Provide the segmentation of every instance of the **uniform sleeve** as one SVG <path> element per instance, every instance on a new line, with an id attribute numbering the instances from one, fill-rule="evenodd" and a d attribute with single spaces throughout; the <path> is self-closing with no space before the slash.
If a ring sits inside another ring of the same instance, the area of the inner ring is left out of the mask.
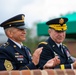
<path id="1" fill-rule="evenodd" d="M 71 67 L 72 69 L 71 64 L 62 64 L 60 65 L 59 65 L 55 67 L 54 68 L 54 69 L 58 69 L 59 68 L 63 70 L 66 69 L 71 69 Z"/>
<path id="2" fill-rule="evenodd" d="M 19 70 L 23 70 L 27 69 L 28 70 L 37 69 L 36 64 L 35 66 L 33 62 L 30 63 L 20 68 L 19 69 Z"/>
<path id="3" fill-rule="evenodd" d="M 43 69 L 43 67 L 48 60 L 53 58 L 54 56 L 54 54 L 47 45 L 48 44 L 40 44 L 39 43 L 38 48 L 41 47 L 43 47 L 42 53 L 41 53 L 39 62 L 38 67 L 38 68 Z"/>
<path id="4" fill-rule="evenodd" d="M 12 54 L 10 54 L 10 52 L 4 49 L 1 49 L 0 47 L 0 71 L 3 70 L 9 70 L 16 69 L 16 65 L 18 64 L 14 63 L 15 61 L 12 56 Z"/>
<path id="5" fill-rule="evenodd" d="M 67 56 L 68 60 L 67 58 L 68 62 L 68 65 L 67 63 L 63 64 L 61 64 L 55 67 L 55 68 L 66 69 L 72 69 L 72 65 L 71 64 L 73 63 L 73 59 L 72 61 L 71 56 L 68 48 L 64 45 L 64 46 Z"/>
<path id="6" fill-rule="evenodd" d="M 27 46 L 26 48 L 28 52 L 28 54 L 30 58 L 30 62 L 24 66 L 20 67 L 19 70 L 23 70 L 26 69 L 30 70 L 33 69 L 37 69 L 37 66 L 33 64 L 35 63 L 32 62 L 32 58 L 31 51 Z"/>
<path id="7" fill-rule="evenodd" d="M 14 56 L 8 51 L 4 49 L 0 49 L 0 71 L 7 70 L 7 71 L 12 70 L 17 70 L 30 69 L 36 69 L 38 68 L 34 65 L 35 64 L 31 62 L 27 64 L 23 64 L 23 67 L 21 64 L 21 67 L 18 63 L 18 62 Z"/>

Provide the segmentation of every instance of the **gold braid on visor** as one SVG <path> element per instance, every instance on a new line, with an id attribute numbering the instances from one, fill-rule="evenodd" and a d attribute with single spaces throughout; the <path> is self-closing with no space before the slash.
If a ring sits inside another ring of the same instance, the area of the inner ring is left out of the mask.
<path id="1" fill-rule="evenodd" d="M 52 24 L 48 26 L 56 30 L 60 31 L 64 30 L 64 32 L 67 28 L 66 24 L 63 24 L 62 26 L 59 24 Z"/>

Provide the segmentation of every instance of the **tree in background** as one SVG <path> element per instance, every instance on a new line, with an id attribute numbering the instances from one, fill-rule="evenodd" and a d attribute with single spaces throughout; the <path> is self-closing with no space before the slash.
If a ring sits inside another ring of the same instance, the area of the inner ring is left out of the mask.
<path id="1" fill-rule="evenodd" d="M 44 38 L 40 36 L 40 37 L 33 34 L 35 33 L 32 33 L 33 29 L 34 28 L 30 28 L 26 30 L 27 32 L 26 37 L 26 41 L 23 42 L 24 45 L 30 48 L 32 54 L 37 47 L 39 43 L 40 42 L 46 39 Z"/>

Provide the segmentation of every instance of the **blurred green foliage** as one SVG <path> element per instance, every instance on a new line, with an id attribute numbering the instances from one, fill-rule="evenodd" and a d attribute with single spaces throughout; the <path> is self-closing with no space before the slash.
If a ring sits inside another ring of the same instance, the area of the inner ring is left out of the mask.
<path id="1" fill-rule="evenodd" d="M 45 41 L 48 36 L 46 37 L 45 35 L 44 37 L 40 36 L 33 36 L 34 33 L 32 33 L 32 27 L 31 29 L 27 29 L 27 31 L 26 40 L 22 43 L 29 48 L 30 48 L 32 55 L 33 53 L 38 46 L 38 45 L 41 41 Z M 64 43 L 67 45 L 68 45 L 70 44 L 65 42 L 69 42 L 68 41 L 64 42 L 66 41 L 62 42 Z M 75 58 L 76 56 L 75 54 L 74 54 L 73 55 Z M 70 39 L 70 41 L 71 41 L 71 40 Z"/>
<path id="2" fill-rule="evenodd" d="M 30 48 L 31 52 L 32 53 L 33 53 L 35 49 L 36 49 L 38 45 L 41 41 L 45 40 L 46 39 L 41 39 L 41 35 L 40 37 L 38 36 L 33 36 L 32 29 L 31 27 L 31 29 L 27 29 L 26 40 L 22 43 L 29 48 Z"/>

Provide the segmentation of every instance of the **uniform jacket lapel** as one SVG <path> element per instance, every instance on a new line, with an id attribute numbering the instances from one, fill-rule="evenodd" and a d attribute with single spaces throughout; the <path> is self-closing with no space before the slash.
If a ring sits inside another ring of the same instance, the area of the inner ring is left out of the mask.
<path id="1" fill-rule="evenodd" d="M 25 49 L 24 49 L 29 60 L 30 62 L 31 60 L 31 54 L 28 48 L 24 46 Z"/>
<path id="2" fill-rule="evenodd" d="M 68 58 L 67 51 L 63 45 L 62 49 L 63 48 L 65 56 Z"/>
<path id="3" fill-rule="evenodd" d="M 8 40 L 7 42 L 13 47 L 15 51 L 21 54 L 26 58 L 28 57 L 24 54 L 26 53 L 22 51 L 14 42 L 9 39 Z"/>

